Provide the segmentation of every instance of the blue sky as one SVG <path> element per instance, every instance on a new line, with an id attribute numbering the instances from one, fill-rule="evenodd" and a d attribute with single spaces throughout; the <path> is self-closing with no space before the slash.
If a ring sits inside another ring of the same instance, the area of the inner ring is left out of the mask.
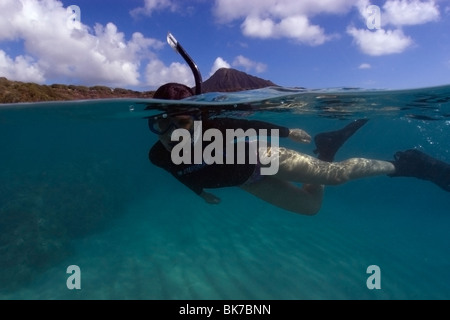
<path id="1" fill-rule="evenodd" d="M 180 0 L 1 0 L 0 41 L 0 75 L 12 80 L 27 81 L 49 84 L 56 83 L 92 85 L 103 85 L 141 90 L 151 90 L 166 82 L 173 81 L 194 85 L 194 80 L 189 69 L 182 59 L 166 43 L 167 32 L 171 31 L 197 63 L 205 80 L 219 67 L 232 67 L 285 86 L 303 86 L 309 88 L 352 87 L 400 89 L 450 84 L 450 0 L 444 0 Z M 71 4 L 80 7 L 80 19 L 69 20 Z"/>

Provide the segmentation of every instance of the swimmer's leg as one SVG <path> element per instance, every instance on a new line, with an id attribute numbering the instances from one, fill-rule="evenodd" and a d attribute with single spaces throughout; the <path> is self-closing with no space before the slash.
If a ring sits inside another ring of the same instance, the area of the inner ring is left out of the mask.
<path id="1" fill-rule="evenodd" d="M 395 167 L 391 162 L 387 161 L 359 158 L 352 158 L 344 161 L 332 163 L 320 160 L 308 155 L 284 148 L 278 148 L 279 166 L 278 172 L 274 176 L 281 180 L 303 183 L 318 185 L 336 185 L 344 183 L 351 180 L 374 176 L 392 174 L 395 172 Z"/>
<path id="2" fill-rule="evenodd" d="M 354 158 L 339 162 L 332 163 L 319 160 L 311 156 L 299 153 L 289 149 L 272 147 L 269 152 L 271 157 L 278 157 L 278 171 L 273 175 L 264 176 L 262 180 L 254 183 L 241 186 L 242 189 L 276 206 L 292 212 L 308 215 L 315 215 L 320 209 L 322 204 L 324 189 L 324 185 L 335 185 L 343 183 L 347 181 L 365 177 L 380 175 L 391 174 L 395 172 L 395 168 L 392 162 L 359 158 Z M 302 187 L 297 186 L 291 182 L 303 183 Z"/>
<path id="3" fill-rule="evenodd" d="M 393 163 L 395 166 L 396 171 L 388 176 L 395 177 L 414 177 L 432 182 L 434 183 L 444 190 L 450 193 L 450 165 L 442 161 L 436 159 L 418 150 L 413 149 L 400 152 L 396 152 Z"/>
<path id="4" fill-rule="evenodd" d="M 261 199 L 278 207 L 295 213 L 307 215 L 315 215 L 320 210 L 322 203 L 324 190 L 323 186 L 317 185 L 310 185 L 306 184 L 301 187 L 295 185 L 287 181 L 280 180 L 273 176 L 265 176 L 262 180 L 248 185 L 241 186 L 242 189 L 256 196 Z"/>

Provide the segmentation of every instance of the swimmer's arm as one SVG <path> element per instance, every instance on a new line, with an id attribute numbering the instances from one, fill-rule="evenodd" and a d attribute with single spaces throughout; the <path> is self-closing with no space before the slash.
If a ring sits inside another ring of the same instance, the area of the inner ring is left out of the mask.
<path id="1" fill-rule="evenodd" d="M 243 127 L 242 129 L 246 130 L 247 129 L 252 128 L 256 130 L 263 129 L 278 129 L 279 137 L 285 138 L 287 137 L 296 142 L 305 143 L 311 143 L 311 136 L 305 131 L 301 129 L 290 129 L 286 127 L 277 125 L 270 123 L 262 121 L 252 120 L 250 121 L 246 120 L 242 120 L 247 123 L 247 128 Z M 270 136 L 272 132 L 271 131 L 267 133 Z"/>
<path id="2" fill-rule="evenodd" d="M 288 137 L 292 140 L 296 142 L 303 143 L 307 144 L 311 142 L 311 136 L 305 131 L 301 129 L 290 129 L 289 131 L 289 135 Z"/>
<path id="3" fill-rule="evenodd" d="M 253 129 L 257 130 L 261 129 L 265 129 L 269 130 L 274 129 L 278 129 L 279 137 L 285 138 L 289 138 L 293 141 L 306 144 L 311 142 L 311 136 L 305 131 L 301 129 L 289 129 L 289 128 L 262 121 L 256 120 L 251 120 L 228 118 L 217 118 L 213 121 L 217 123 L 210 126 L 220 129 L 234 129 L 239 128 L 244 130 Z M 272 132 L 269 131 L 268 133 L 269 137 Z"/>
<path id="4" fill-rule="evenodd" d="M 307 144 L 311 142 L 311 136 L 305 131 L 301 129 L 295 128 L 297 129 L 290 129 L 286 127 L 273 124 L 261 121 L 247 121 L 250 123 L 250 127 L 252 127 L 257 130 L 260 129 L 279 129 L 279 137 L 287 138 L 287 137 L 294 141 Z M 271 131 L 267 134 L 271 135 Z"/>
<path id="5" fill-rule="evenodd" d="M 242 129 L 245 131 L 249 129 L 253 129 L 257 131 L 257 133 L 261 129 L 271 130 L 272 129 L 279 129 L 278 136 L 284 138 L 289 136 L 289 128 L 262 121 L 256 120 L 252 120 L 229 118 L 216 118 L 206 125 L 209 127 L 215 128 L 225 132 L 226 129 Z M 272 131 L 267 131 L 268 135 L 270 135 Z"/>
<path id="6" fill-rule="evenodd" d="M 220 198 L 211 193 L 204 191 L 204 189 L 203 188 L 193 184 L 180 180 L 179 177 L 175 176 L 181 182 L 195 193 L 201 197 L 206 202 L 210 204 L 219 204 L 221 200 Z"/>

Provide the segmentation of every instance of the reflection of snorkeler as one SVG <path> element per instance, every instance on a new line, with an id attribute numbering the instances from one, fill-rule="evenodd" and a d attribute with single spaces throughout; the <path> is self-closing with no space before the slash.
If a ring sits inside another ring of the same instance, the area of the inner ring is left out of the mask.
<path id="1" fill-rule="evenodd" d="M 382 175 L 394 177 L 414 177 L 430 181 L 450 193 L 450 165 L 435 159 L 417 150 L 409 150 L 396 153 L 394 161 L 387 161 L 359 158 L 353 158 L 339 162 L 332 162 L 335 154 L 343 143 L 364 124 L 366 120 L 356 120 L 341 130 L 317 135 L 315 141 L 317 147 L 318 159 L 283 147 L 272 147 L 269 152 L 278 154 L 279 170 L 275 175 L 260 175 L 261 163 L 229 164 L 173 164 L 171 157 L 172 146 L 171 135 L 175 128 L 184 128 L 192 131 L 194 120 L 199 120 L 201 112 L 179 111 L 159 118 L 149 119 L 149 129 L 159 135 L 159 141 L 150 149 L 149 158 L 152 163 L 166 170 L 209 203 L 216 204 L 220 202 L 219 198 L 203 189 L 236 186 L 278 207 L 300 214 L 313 215 L 320 210 L 323 198 L 324 185 L 338 185 L 354 179 Z M 220 130 L 240 128 L 244 130 L 250 128 L 279 129 L 279 137 L 288 137 L 296 142 L 307 143 L 311 140 L 308 134 L 300 129 L 290 129 L 259 121 L 221 118 L 202 119 L 202 130 L 205 131 L 209 128 L 215 128 Z M 175 100 L 193 96 L 191 89 L 183 85 L 172 83 L 161 86 L 155 93 L 154 98 Z M 302 188 L 293 183 L 303 183 Z"/>

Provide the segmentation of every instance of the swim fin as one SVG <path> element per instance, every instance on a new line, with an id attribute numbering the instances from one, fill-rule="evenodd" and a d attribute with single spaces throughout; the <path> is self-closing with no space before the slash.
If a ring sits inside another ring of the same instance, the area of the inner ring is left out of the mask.
<path id="1" fill-rule="evenodd" d="M 391 177 L 412 177 L 433 182 L 445 191 L 450 192 L 450 164 L 444 162 L 434 158 L 416 149 L 411 149 L 409 150 L 397 152 L 394 156 L 395 161 L 392 161 L 396 169 L 396 173 L 388 175 Z"/>
<path id="2" fill-rule="evenodd" d="M 367 119 L 359 119 L 352 122 L 342 129 L 335 131 L 320 133 L 314 137 L 316 148 L 313 152 L 318 155 L 318 159 L 323 161 L 332 162 L 334 159 L 335 155 L 341 146 L 360 128 L 369 120 Z"/>

